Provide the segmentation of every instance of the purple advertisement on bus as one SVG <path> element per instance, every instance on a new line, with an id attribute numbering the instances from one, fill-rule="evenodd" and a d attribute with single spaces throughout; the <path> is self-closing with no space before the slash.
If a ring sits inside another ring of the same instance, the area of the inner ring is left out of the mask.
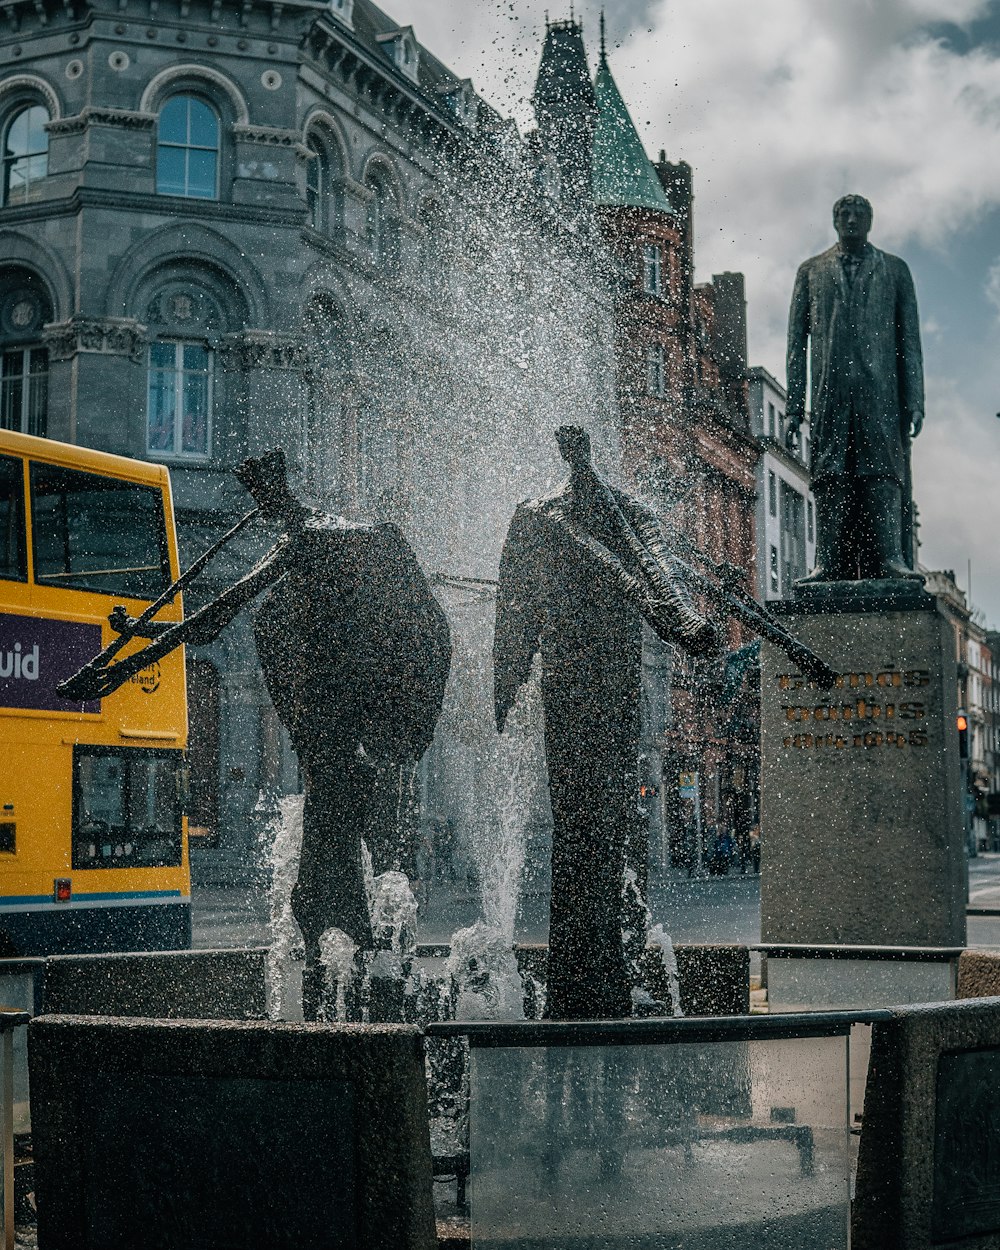
<path id="1" fill-rule="evenodd" d="M 0 613 L 0 708 L 100 713 L 100 700 L 74 704 L 59 697 L 55 689 L 58 684 L 73 675 L 100 651 L 102 643 L 101 625 Z"/>

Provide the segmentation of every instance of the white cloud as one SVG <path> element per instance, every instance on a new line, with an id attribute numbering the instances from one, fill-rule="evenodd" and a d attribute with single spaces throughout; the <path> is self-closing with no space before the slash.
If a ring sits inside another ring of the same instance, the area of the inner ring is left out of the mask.
<path id="1" fill-rule="evenodd" d="M 967 560 L 972 558 L 974 603 L 984 609 L 990 622 L 1000 622 L 1000 580 L 995 538 L 996 522 L 996 473 L 1000 458 L 1000 420 L 969 405 L 962 395 L 959 379 L 930 379 L 928 389 L 928 419 L 922 434 L 913 444 L 914 493 L 920 508 L 921 561 L 929 567 L 954 569 L 963 588 Z"/>

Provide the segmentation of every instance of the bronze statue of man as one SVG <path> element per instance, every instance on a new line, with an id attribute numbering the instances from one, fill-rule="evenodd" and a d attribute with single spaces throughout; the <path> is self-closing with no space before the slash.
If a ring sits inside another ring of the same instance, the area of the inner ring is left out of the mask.
<path id="1" fill-rule="evenodd" d="M 839 198 L 832 211 L 838 242 L 832 248 L 805 261 L 798 270 L 790 309 L 787 348 L 787 409 L 790 445 L 797 437 L 806 407 L 807 355 L 811 373 L 812 470 L 817 509 L 817 565 L 806 583 L 846 580 L 913 578 L 912 505 L 909 458 L 910 440 L 920 432 L 924 411 L 922 359 L 916 297 L 907 263 L 867 242 L 874 214 L 870 202 L 854 194 Z"/>
<path id="2" fill-rule="evenodd" d="M 551 891 L 546 1015 L 558 1019 L 615 1018 L 631 1015 L 631 983 L 623 947 L 625 857 L 635 858 L 640 839 L 638 754 L 643 619 L 663 638 L 673 640 L 692 654 L 705 654 L 716 646 L 716 629 L 695 609 L 675 576 L 671 557 L 656 517 L 646 505 L 607 484 L 590 463 L 590 438 L 580 427 L 566 426 L 557 431 L 560 452 L 571 468 L 568 484 L 547 497 L 520 503 L 511 522 L 501 557 L 494 651 L 494 680 L 497 727 L 502 731 L 519 689 L 529 677 L 535 654 L 540 652 L 545 741 L 553 821 Z"/>

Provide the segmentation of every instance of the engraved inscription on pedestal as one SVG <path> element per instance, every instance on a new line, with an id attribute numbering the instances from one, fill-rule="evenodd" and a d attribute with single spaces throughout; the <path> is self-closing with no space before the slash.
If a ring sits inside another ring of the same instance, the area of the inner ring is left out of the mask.
<path id="1" fill-rule="evenodd" d="M 899 670 L 891 660 L 878 671 L 841 673 L 832 691 L 823 691 L 797 673 L 781 673 L 776 678 L 776 689 L 788 700 L 780 705 L 786 727 L 781 745 L 797 750 L 896 748 L 923 748 L 928 745 L 927 702 L 921 692 L 930 684 L 930 670 L 926 668 Z"/>
<path id="2" fill-rule="evenodd" d="M 777 943 L 954 946 L 965 944 L 965 874 L 957 735 L 954 722 L 958 696 L 953 632 L 932 603 L 918 609 L 828 613 L 797 606 L 786 613 L 789 628 L 839 673 L 833 689 L 825 690 L 790 667 L 787 658 L 770 645 L 762 653 L 761 840 L 762 844 L 761 919 L 763 941 Z"/>
<path id="3" fill-rule="evenodd" d="M 1000 1233 L 1000 1048 L 943 1054 L 938 1062 L 935 1123 L 932 1237 L 935 1244 L 948 1243 L 961 1238 Z"/>

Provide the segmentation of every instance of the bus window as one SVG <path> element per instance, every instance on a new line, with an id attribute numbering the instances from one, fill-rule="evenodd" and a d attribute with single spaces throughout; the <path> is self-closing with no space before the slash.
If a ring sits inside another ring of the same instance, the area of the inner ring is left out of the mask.
<path id="1" fill-rule="evenodd" d="M 74 754 L 73 869 L 180 866 L 182 854 L 182 808 L 180 798 L 179 771 L 183 766 L 183 754 L 179 751 L 76 746 Z"/>
<path id="2" fill-rule="evenodd" d="M 18 458 L 2 455 L 0 459 L 0 579 L 23 581 L 27 579 L 24 503 L 23 462 Z"/>
<path id="3" fill-rule="evenodd" d="M 30 471 L 35 581 L 42 584 L 152 600 L 169 584 L 169 567 L 162 497 L 158 488 L 32 461 Z"/>

